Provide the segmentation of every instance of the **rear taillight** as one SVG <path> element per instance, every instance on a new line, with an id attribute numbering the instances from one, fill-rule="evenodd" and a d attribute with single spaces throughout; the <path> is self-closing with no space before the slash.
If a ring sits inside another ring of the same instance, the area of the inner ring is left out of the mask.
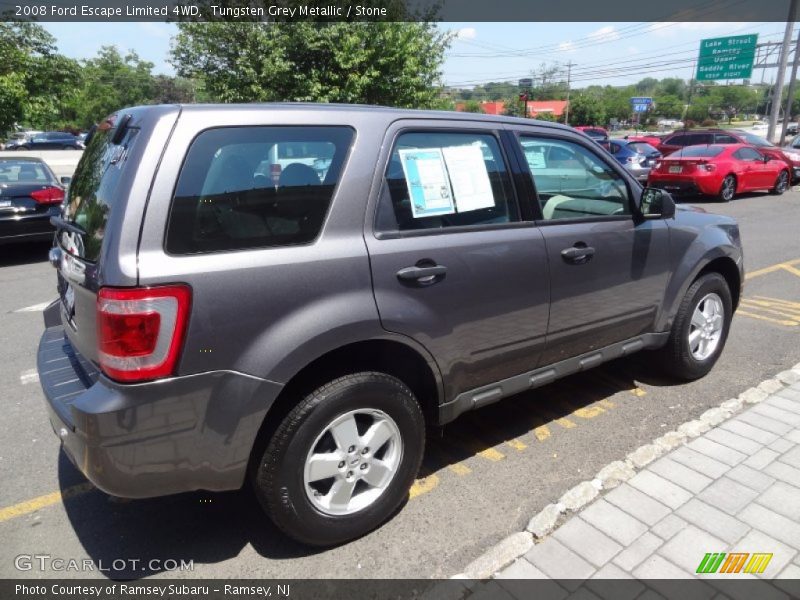
<path id="1" fill-rule="evenodd" d="M 29 194 L 38 204 L 52 204 L 61 203 L 64 198 L 64 190 L 61 188 L 53 186 L 34 191 Z"/>
<path id="2" fill-rule="evenodd" d="M 183 344 L 191 299 L 191 289 L 184 285 L 149 288 L 101 288 L 97 297 L 97 320 L 98 354 L 101 368 L 110 378 L 126 382 L 148 380 L 173 375 Z"/>
<path id="3" fill-rule="evenodd" d="M 711 163 L 701 163 L 699 164 L 698 165 L 698 169 L 704 170 L 708 172 L 712 172 L 716 169 L 716 165 Z"/>

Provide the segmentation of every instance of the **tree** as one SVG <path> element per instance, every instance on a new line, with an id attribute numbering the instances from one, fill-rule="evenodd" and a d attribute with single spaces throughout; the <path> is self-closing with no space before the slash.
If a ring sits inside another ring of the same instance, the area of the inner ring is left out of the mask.
<path id="1" fill-rule="evenodd" d="M 77 82 L 78 63 L 55 53 L 55 38 L 36 23 L 0 23 L 0 133 L 7 131 L 16 123 L 26 121 L 35 125 L 51 123 L 59 118 L 62 99 L 70 94 Z"/>
<path id="2" fill-rule="evenodd" d="M 684 104 L 681 99 L 674 95 L 664 95 L 662 96 L 656 96 L 654 99 L 655 107 L 653 113 L 654 115 L 666 118 L 679 119 L 683 114 L 684 108 Z"/>
<path id="3" fill-rule="evenodd" d="M 483 110 L 479 101 L 475 100 L 468 100 L 464 102 L 463 111 L 471 113 L 482 113 Z"/>
<path id="4" fill-rule="evenodd" d="M 172 45 L 172 61 L 181 77 L 196 77 L 214 100 L 225 102 L 280 101 L 310 101 L 377 104 L 421 108 L 437 104 L 439 93 L 437 87 L 445 51 L 449 46 L 452 36 L 439 30 L 435 24 L 426 22 L 242 23 L 187 23 L 179 23 L 179 32 Z"/>
<path id="5" fill-rule="evenodd" d="M 75 99 L 75 110 L 78 123 L 83 127 L 88 127 L 115 111 L 125 107 L 151 103 L 155 89 L 155 83 L 151 72 L 153 67 L 152 63 L 141 60 L 135 52 L 130 51 L 123 57 L 115 46 L 104 46 L 98 52 L 98 56 L 84 63 L 82 75 L 84 83 Z"/>
<path id="6" fill-rule="evenodd" d="M 605 125 L 607 120 L 606 115 L 605 108 L 599 98 L 592 94 L 583 93 L 573 95 L 570 104 L 570 123 L 576 125 Z"/>

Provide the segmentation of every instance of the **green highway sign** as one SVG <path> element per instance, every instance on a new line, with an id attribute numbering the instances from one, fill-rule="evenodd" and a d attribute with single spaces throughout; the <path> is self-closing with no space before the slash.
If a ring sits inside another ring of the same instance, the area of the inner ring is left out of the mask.
<path id="1" fill-rule="evenodd" d="M 758 34 L 743 35 L 708 39 L 701 40 L 696 77 L 697 81 L 750 78 L 755 57 Z"/>

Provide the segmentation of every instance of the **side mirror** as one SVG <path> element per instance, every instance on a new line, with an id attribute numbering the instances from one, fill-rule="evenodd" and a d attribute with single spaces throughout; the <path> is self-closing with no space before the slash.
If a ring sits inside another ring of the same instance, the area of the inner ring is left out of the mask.
<path id="1" fill-rule="evenodd" d="M 72 178 L 68 176 L 62 176 L 60 179 L 61 184 L 68 186 L 71 182 Z"/>
<path id="2" fill-rule="evenodd" d="M 769 155 L 764 155 L 763 159 L 764 163 L 766 163 L 773 159 L 773 156 Z"/>
<path id="3" fill-rule="evenodd" d="M 645 187 L 642 193 L 640 204 L 640 209 L 643 217 L 648 218 L 654 218 L 669 219 L 674 218 L 676 209 L 675 203 L 672 197 L 668 192 L 657 188 Z"/>

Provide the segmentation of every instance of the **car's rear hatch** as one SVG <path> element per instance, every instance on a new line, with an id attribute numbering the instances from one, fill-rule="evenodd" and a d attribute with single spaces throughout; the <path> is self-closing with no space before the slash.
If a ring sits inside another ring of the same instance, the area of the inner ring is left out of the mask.
<path id="1" fill-rule="evenodd" d="M 150 185 L 167 138 L 179 112 L 178 107 L 154 107 L 121 111 L 102 122 L 88 138 L 86 148 L 72 179 L 62 217 L 57 219 L 56 252 L 58 260 L 58 291 L 61 302 L 61 319 L 70 342 L 82 356 L 93 362 L 98 362 L 97 333 L 97 291 L 104 286 L 128 287 L 138 285 L 136 262 L 138 239 Z"/>

